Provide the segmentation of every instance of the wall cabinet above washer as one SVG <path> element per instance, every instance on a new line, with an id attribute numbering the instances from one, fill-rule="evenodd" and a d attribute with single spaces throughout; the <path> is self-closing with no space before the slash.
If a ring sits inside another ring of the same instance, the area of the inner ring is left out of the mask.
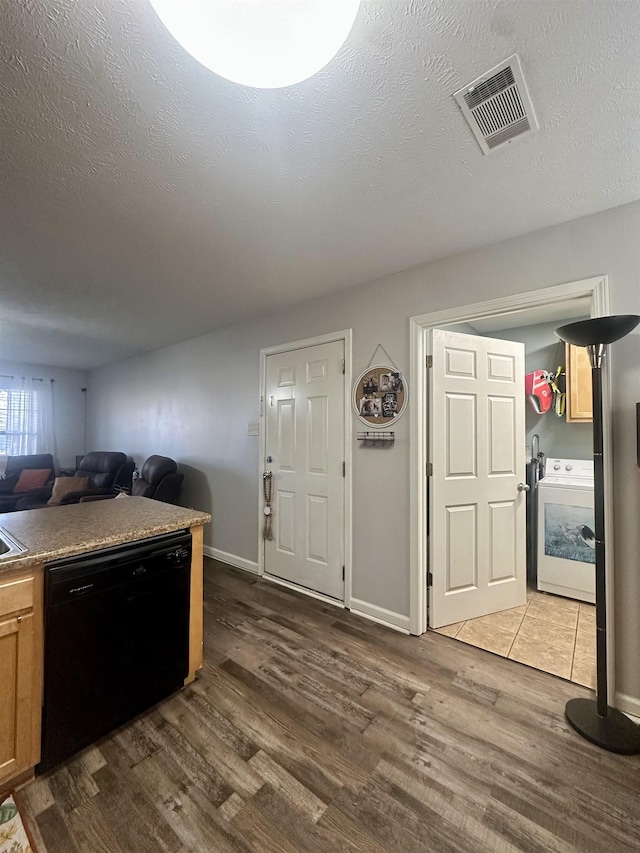
<path id="1" fill-rule="evenodd" d="M 591 368 L 587 348 L 565 344 L 566 372 L 566 418 L 567 422 L 583 423 L 592 422 L 593 418 L 592 403 L 592 391 Z"/>

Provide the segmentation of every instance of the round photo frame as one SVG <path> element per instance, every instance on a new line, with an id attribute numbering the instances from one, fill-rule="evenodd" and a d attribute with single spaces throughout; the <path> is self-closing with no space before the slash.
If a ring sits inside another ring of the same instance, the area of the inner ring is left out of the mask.
<path id="1" fill-rule="evenodd" d="M 406 409 L 408 401 L 408 387 L 404 376 L 394 366 L 387 364 L 376 364 L 367 368 L 356 381 L 353 388 L 352 400 L 354 412 L 359 419 L 369 427 L 380 429 L 389 429 L 402 415 Z"/>

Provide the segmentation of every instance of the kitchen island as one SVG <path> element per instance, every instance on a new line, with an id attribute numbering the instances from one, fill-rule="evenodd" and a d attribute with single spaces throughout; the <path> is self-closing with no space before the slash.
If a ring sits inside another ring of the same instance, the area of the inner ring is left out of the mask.
<path id="1" fill-rule="evenodd" d="M 43 596 L 45 567 L 47 563 L 182 530 L 190 530 L 192 540 L 189 633 L 189 672 L 185 683 L 191 681 L 202 664 L 202 615 L 203 525 L 211 520 L 210 514 L 139 497 L 129 497 L 19 512 L 0 514 L 0 535 L 5 532 L 25 549 L 23 553 L 4 559 L 0 555 L 0 794 L 32 777 L 34 768 L 40 759 L 40 740 L 44 649 L 44 617 Z"/>

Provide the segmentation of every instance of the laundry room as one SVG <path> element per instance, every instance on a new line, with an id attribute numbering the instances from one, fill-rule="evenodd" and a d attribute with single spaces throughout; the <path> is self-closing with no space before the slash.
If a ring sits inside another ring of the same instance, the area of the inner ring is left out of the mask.
<path id="1" fill-rule="evenodd" d="M 592 432 L 590 411 L 582 411 L 576 415 L 570 389 L 567 384 L 567 354 L 564 344 L 554 335 L 560 321 L 555 321 L 517 328 L 506 329 L 492 335 L 501 339 L 522 342 L 525 346 L 526 433 L 527 457 L 530 458 L 533 436 L 539 435 L 539 450 L 548 458 L 561 458 L 592 459 Z M 589 395 L 589 408 L 591 404 L 590 370 L 582 378 Z"/>
<path id="2" fill-rule="evenodd" d="M 590 366 L 585 352 L 562 344 L 554 331 L 564 322 L 588 316 L 588 308 L 577 301 L 570 305 L 556 307 L 547 313 L 538 311 L 484 318 L 449 327 L 451 331 L 524 344 L 524 381 L 522 390 L 525 412 L 526 476 L 526 557 L 527 595 L 525 604 L 436 629 L 446 635 L 587 686 L 595 685 L 595 551 L 593 511 L 593 459 Z"/>

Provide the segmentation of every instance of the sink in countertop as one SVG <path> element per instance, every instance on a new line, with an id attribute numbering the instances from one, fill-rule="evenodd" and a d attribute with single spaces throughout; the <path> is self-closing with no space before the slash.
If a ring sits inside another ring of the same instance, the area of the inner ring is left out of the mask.
<path id="1" fill-rule="evenodd" d="M 28 550 L 24 546 L 11 536 L 2 528 L 0 528 L 0 562 L 23 554 Z"/>

